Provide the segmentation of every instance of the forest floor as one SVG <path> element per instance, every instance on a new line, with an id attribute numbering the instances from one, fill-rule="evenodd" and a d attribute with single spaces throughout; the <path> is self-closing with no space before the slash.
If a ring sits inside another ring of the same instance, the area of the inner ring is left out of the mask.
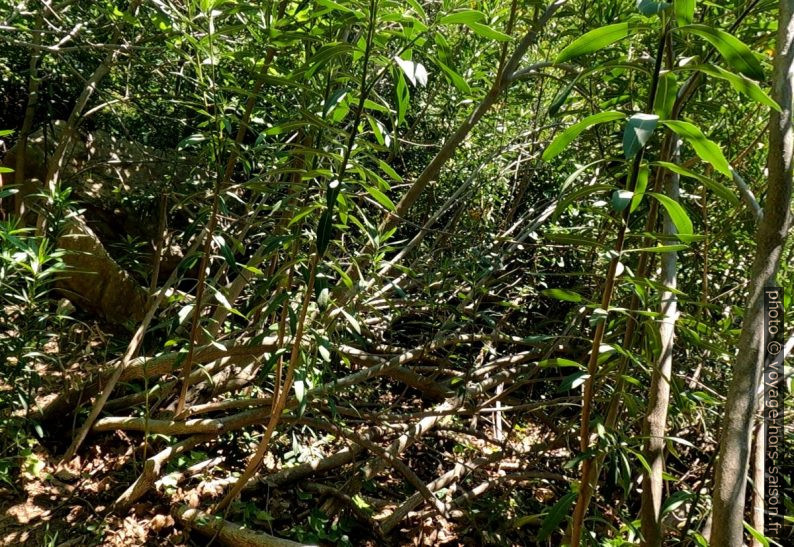
<path id="1" fill-rule="evenodd" d="M 167 436 L 151 435 L 146 446 L 140 433 L 117 431 L 91 434 L 77 457 L 66 465 L 59 462 L 78 425 L 72 415 L 68 423 L 48 424 L 43 440 L 34 428 L 22 437 L 20 471 L 9 484 L 0 485 L 0 546 L 34 545 L 58 546 L 95 545 L 122 546 L 145 545 L 206 545 L 207 538 L 190 532 L 172 515 L 178 505 L 205 510 L 221 499 L 239 473 L 261 437 L 262 428 L 221 439 L 205 451 L 202 445 L 169 463 L 155 489 L 127 510 L 114 511 L 113 503 L 140 474 L 146 458 L 173 442 Z M 339 497 L 349 507 L 330 523 L 318 510 L 321 504 L 341 491 L 349 475 L 340 470 L 278 489 L 261 482 L 226 517 L 247 527 L 281 537 L 296 537 L 295 526 L 300 522 L 304 532 L 338 530 L 319 544 L 383 545 L 384 539 L 373 524 L 379 515 L 393 511 L 398 504 L 384 497 L 400 500 L 407 486 L 399 475 L 383 474 L 377 480 L 377 498 L 364 492 L 352 498 Z M 113 339 L 96 324 L 83 323 L 44 344 L 44 354 L 50 358 L 37 369 L 41 382 L 36 400 L 39 408 L 66 390 L 74 387 L 103 369 L 102 355 Z M 477 518 L 483 507 L 473 502 L 465 511 L 455 510 L 444 520 L 424 506 L 410 513 L 388 538 L 391 545 L 482 545 L 490 530 L 481 528 L 493 515 Z M 486 441 L 464 433 L 447 431 L 406 451 L 403 460 L 423 481 L 431 481 L 445 472 L 444 462 L 459 459 L 461 446 L 468 446 L 472 454 L 492 452 Z M 495 467 L 477 469 L 469 478 L 480 487 L 486 484 L 491 498 L 509 511 L 512 488 L 521 484 L 525 494 L 544 504 L 559 496 L 548 484 L 520 478 L 521 459 L 506 457 Z M 264 462 L 263 477 L 299 462 L 330 456 L 346 446 L 329 435 L 299 441 L 293 436 L 281 435 Z M 409 389 L 398 396 L 386 385 L 373 392 L 373 406 L 407 414 L 424 405 L 418 394 Z M 524 435 L 506 440 L 517 455 L 553 433 L 542 426 L 522 428 Z M 52 365 L 51 360 L 71 364 L 66 368 Z M 540 521 L 525 517 L 519 526 Z M 562 449 L 556 459 L 564 458 L 568 451 Z M 454 493 L 459 485 L 452 485 L 447 495 Z M 490 426 L 481 424 L 472 430 Z"/>

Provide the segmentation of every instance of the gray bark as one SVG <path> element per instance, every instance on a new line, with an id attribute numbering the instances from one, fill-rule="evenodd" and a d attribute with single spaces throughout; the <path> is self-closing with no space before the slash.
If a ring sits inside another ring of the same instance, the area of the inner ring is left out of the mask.
<path id="1" fill-rule="evenodd" d="M 756 233 L 756 255 L 752 266 L 746 311 L 738 346 L 738 351 L 724 414 L 724 421 L 716 470 L 712 533 L 710 544 L 715 547 L 742 546 L 746 484 L 753 420 L 760 377 L 763 369 L 763 287 L 774 283 L 782 251 L 791 222 L 792 166 L 792 152 L 794 145 L 791 123 L 792 109 L 792 67 L 794 60 L 794 0 L 780 0 L 778 42 L 775 66 L 773 97 L 783 109 L 781 113 L 773 112 L 770 125 L 768 168 L 768 190 L 763 216 Z"/>
<path id="2" fill-rule="evenodd" d="M 643 427 L 643 435 L 647 437 L 645 455 L 652 472 L 644 474 L 643 479 L 641 518 L 644 540 L 642 544 L 646 546 L 661 547 L 663 539 L 663 531 L 661 513 L 664 483 L 663 479 L 666 424 L 670 397 L 670 383 L 672 374 L 675 324 L 678 315 L 677 306 L 677 295 L 673 292 L 677 286 L 677 252 L 663 253 L 661 258 L 662 284 L 669 289 L 662 292 L 660 310 L 663 315 L 659 328 L 661 349 L 659 358 L 653 370 L 649 392 L 649 400 Z M 679 195 L 679 176 L 671 172 L 666 179 L 666 195 L 677 202 Z M 670 215 L 665 211 L 663 217 L 663 233 L 672 236 L 677 232 Z M 674 161 L 678 161 L 678 142 L 673 155 Z"/>

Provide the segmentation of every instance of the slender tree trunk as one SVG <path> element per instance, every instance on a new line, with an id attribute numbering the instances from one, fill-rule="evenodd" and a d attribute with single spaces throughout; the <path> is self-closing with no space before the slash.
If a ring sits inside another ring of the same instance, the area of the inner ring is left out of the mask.
<path id="1" fill-rule="evenodd" d="M 761 418 L 754 429 L 753 478 L 752 527 L 759 531 L 763 531 L 765 522 L 764 515 L 764 503 L 765 455 L 765 450 L 766 446 L 765 442 L 763 418 Z M 754 538 L 753 540 L 752 547 L 762 547 L 762 543 Z"/>
<path id="2" fill-rule="evenodd" d="M 603 455 L 585 458 L 582 463 L 580 486 L 570 525 L 565 536 L 571 547 L 576 547 L 580 545 L 583 527 L 591 499 L 597 487 L 598 477 Z M 601 318 L 596 326 L 592 339 L 592 344 L 587 368 L 588 375 L 583 387 L 580 432 L 580 451 L 584 454 L 589 450 L 593 442 L 590 431 L 590 423 L 595 393 L 595 381 L 599 368 L 598 357 L 600 347 L 604 337 L 606 326 L 606 318 Z M 613 249 L 614 253 L 609 265 L 604 283 L 600 308 L 608 313 L 616 280 L 617 269 L 623 249 L 628 227 L 631 208 L 627 206 L 620 215 L 621 222 Z M 656 59 L 646 109 L 651 112 L 656 96 L 664 51 L 668 37 L 668 29 L 664 28 L 661 33 L 656 54 Z M 634 157 L 626 189 L 631 192 L 635 191 L 645 149 L 643 145 Z"/>
<path id="3" fill-rule="evenodd" d="M 661 260 L 662 266 L 662 284 L 669 289 L 662 292 L 661 299 L 661 312 L 663 316 L 659 329 L 661 344 L 661 352 L 657 363 L 653 370 L 649 392 L 649 401 L 643 427 L 643 435 L 647 437 L 645 455 L 647 461 L 651 469 L 643 475 L 643 483 L 641 517 L 643 537 L 643 545 L 657 547 L 662 546 L 663 534 L 661 515 L 663 491 L 663 478 L 666 423 L 669 403 L 672 372 L 675 324 L 677 317 L 677 296 L 673 291 L 677 286 L 677 252 L 663 253 Z M 666 195 L 677 202 L 679 195 L 679 175 L 670 172 L 666 180 Z M 675 235 L 676 229 L 666 210 L 663 215 L 663 231 L 665 235 Z M 675 141 L 673 157 L 675 162 L 678 157 L 679 140 Z"/>
<path id="4" fill-rule="evenodd" d="M 113 48 L 106 55 L 85 84 L 73 107 L 53 155 L 49 161 L 46 179 L 47 190 L 51 193 L 57 188 L 61 171 L 67 160 L 67 153 L 75 135 L 75 131 L 82 119 L 82 113 L 102 80 L 109 74 L 119 58 L 128 49 L 122 45 L 122 35 L 121 28 L 117 28 L 114 32 L 110 42 L 119 46 Z M 134 16 L 142 0 L 133 0 L 128 7 L 128 12 Z"/>
<path id="5" fill-rule="evenodd" d="M 791 122 L 792 110 L 792 67 L 794 63 L 794 0 L 780 0 L 777 54 L 775 59 L 774 98 L 782 108 L 782 113 L 772 112 L 770 127 L 768 167 L 768 188 L 763 217 L 756 232 L 756 253 L 751 272 L 746 312 L 738 345 L 738 352 L 724 413 L 724 422 L 718 457 L 713 498 L 713 524 L 710 544 L 715 547 L 730 547 L 742 545 L 745 495 L 753 419 L 756 407 L 756 396 L 763 367 L 763 287 L 774 282 L 783 248 L 791 220 L 792 168 L 792 153 L 794 145 Z"/>
<path id="6" fill-rule="evenodd" d="M 29 75 L 28 98 L 24 117 L 17 144 L 17 150 L 14 179 L 17 188 L 22 188 L 25 182 L 25 164 L 27 153 L 27 142 L 32 129 L 35 116 L 38 105 L 41 78 L 38 73 L 38 66 L 42 53 L 35 47 L 41 44 L 42 15 L 40 10 L 37 15 L 32 40 L 34 47 L 31 52 L 29 67 Z M 19 192 L 15 198 L 14 212 L 21 218 L 25 213 L 25 207 L 23 201 L 23 193 Z"/>

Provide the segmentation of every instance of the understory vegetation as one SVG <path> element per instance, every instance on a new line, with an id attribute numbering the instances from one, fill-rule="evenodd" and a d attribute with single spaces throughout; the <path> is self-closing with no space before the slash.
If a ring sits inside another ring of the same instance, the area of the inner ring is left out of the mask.
<path id="1" fill-rule="evenodd" d="M 608 545 L 763 546 L 792 544 L 792 509 L 792 426 L 774 430 L 765 400 L 791 410 L 791 354 L 794 338 L 792 203 L 794 1 L 608 0 L 265 0 L 0 1 L 0 545 Z M 764 337 L 771 304 L 782 328 Z M 779 303 L 763 304 L 767 287 L 779 287 Z"/>

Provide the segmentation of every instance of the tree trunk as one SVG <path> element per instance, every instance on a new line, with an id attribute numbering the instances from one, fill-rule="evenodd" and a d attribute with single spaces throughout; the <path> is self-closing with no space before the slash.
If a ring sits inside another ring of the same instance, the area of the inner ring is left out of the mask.
<path id="1" fill-rule="evenodd" d="M 755 428 L 754 438 L 753 467 L 753 497 L 752 508 L 753 512 L 752 521 L 752 527 L 759 531 L 764 531 L 764 500 L 765 496 L 764 492 L 765 462 L 765 440 L 763 419 L 760 419 Z M 762 547 L 762 543 L 754 538 L 753 540 L 752 547 Z"/>
<path id="2" fill-rule="evenodd" d="M 715 547 L 742 546 L 746 482 L 756 396 L 763 367 L 763 287 L 774 282 L 782 250 L 791 221 L 792 167 L 792 152 L 794 141 L 791 124 L 792 108 L 792 66 L 794 62 L 794 0 L 780 0 L 777 55 L 775 61 L 774 98 L 782 108 L 782 113 L 772 112 L 770 127 L 768 167 L 768 192 L 763 216 L 756 233 L 756 255 L 752 266 L 747 304 L 732 381 L 725 407 L 723 428 L 716 470 L 712 534 L 710 544 Z"/>
<path id="3" fill-rule="evenodd" d="M 659 327 L 661 349 L 658 361 L 653 371 L 649 393 L 649 401 L 643 427 L 643 435 L 647 438 L 645 456 L 651 469 L 650 473 L 646 472 L 643 478 L 641 520 L 644 540 L 643 545 L 653 547 L 661 547 L 663 538 L 661 511 L 664 483 L 663 478 L 666 423 L 670 396 L 670 385 L 672 374 L 675 323 L 677 318 L 677 296 L 673 291 L 677 286 L 677 252 L 663 253 L 661 260 L 662 274 L 661 283 L 670 290 L 663 291 L 661 298 L 661 311 L 663 318 Z M 666 195 L 677 202 L 679 197 L 679 176 L 671 172 L 666 179 Z M 663 217 L 663 230 L 666 235 L 675 235 L 676 229 L 671 218 L 665 210 Z M 673 157 L 675 162 L 678 157 L 679 140 L 675 142 Z"/>

